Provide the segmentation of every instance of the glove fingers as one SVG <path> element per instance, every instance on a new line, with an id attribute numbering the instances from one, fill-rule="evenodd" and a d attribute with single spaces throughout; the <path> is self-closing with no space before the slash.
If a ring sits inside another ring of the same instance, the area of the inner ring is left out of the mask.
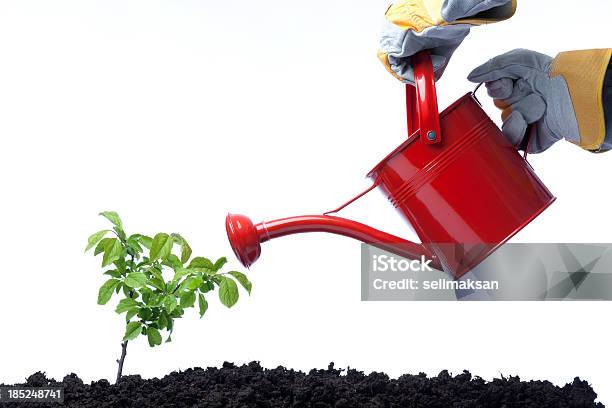
<path id="1" fill-rule="evenodd" d="M 533 92 L 531 85 L 526 81 L 522 79 L 515 81 L 509 78 L 502 78 L 498 80 L 486 83 L 489 95 L 494 98 L 494 103 L 496 107 L 502 110 L 502 120 L 504 120 L 513 112 L 513 106 L 534 93 Z M 532 102 L 530 98 L 527 103 Z M 521 108 L 523 105 L 519 105 Z"/>
<path id="2" fill-rule="evenodd" d="M 504 122 L 502 127 L 502 131 L 508 140 L 515 148 L 519 148 L 520 145 L 525 135 L 528 125 L 523 116 L 520 112 L 516 111 L 510 114 Z"/>
<path id="3" fill-rule="evenodd" d="M 546 111 L 546 104 L 544 100 L 539 94 L 532 93 L 510 106 L 511 112 L 520 112 L 527 124 L 532 124 L 543 118 Z"/>
<path id="4" fill-rule="evenodd" d="M 533 88 L 532 88 L 531 84 L 524 79 L 520 79 L 515 81 L 514 82 L 513 89 L 511 95 L 504 100 L 507 106 L 513 105 L 522 99 L 534 92 Z"/>
<path id="5" fill-rule="evenodd" d="M 528 124 L 520 111 L 513 111 L 504 122 L 502 129 L 502 131 L 507 139 L 516 149 L 520 148 L 528 130 Z M 533 154 L 543 152 L 549 148 L 560 139 L 553 134 L 547 127 L 544 121 L 539 121 L 534 125 L 536 127 L 528 146 L 528 152 Z"/>
<path id="6" fill-rule="evenodd" d="M 442 15 L 446 22 L 452 22 L 462 18 L 472 17 L 484 11 L 507 4 L 511 1 L 508 0 L 446 0 L 442 7 Z"/>
<path id="7" fill-rule="evenodd" d="M 548 72 L 550 63 L 552 59 L 548 56 L 531 51 L 522 49 L 517 49 L 501 55 L 492 59 L 475 69 L 469 74 L 468 79 L 475 83 L 495 81 L 505 77 L 513 79 L 526 78 L 530 76 L 531 72 L 535 70 L 543 72 Z"/>
<path id="8" fill-rule="evenodd" d="M 510 78 L 500 78 L 500 79 L 493 81 L 485 83 L 487 90 L 489 96 L 494 99 L 501 99 L 501 100 L 509 98 L 511 96 L 514 89 L 514 81 Z"/>
<path id="9" fill-rule="evenodd" d="M 402 80 L 402 81 L 414 84 L 414 70 L 412 66 L 411 57 L 397 58 L 390 56 L 388 58 L 391 68 Z M 446 68 L 447 60 L 445 57 L 437 55 L 431 55 L 432 63 L 434 70 L 436 80 L 440 78 Z"/>

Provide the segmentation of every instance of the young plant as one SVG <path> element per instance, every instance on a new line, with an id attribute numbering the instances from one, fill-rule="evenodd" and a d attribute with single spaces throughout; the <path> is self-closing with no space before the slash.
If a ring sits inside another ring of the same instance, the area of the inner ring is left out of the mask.
<path id="1" fill-rule="evenodd" d="M 192 250 L 186 240 L 179 234 L 158 233 L 152 237 L 141 234 L 126 235 L 122 222 L 117 212 L 108 211 L 99 213 L 112 223 L 112 229 L 104 229 L 93 234 L 89 237 L 85 252 L 94 249 L 94 256 L 102 255 L 102 266 L 105 275 L 111 277 L 99 289 L 98 304 L 102 305 L 107 304 L 114 294 L 121 294 L 122 298 L 119 302 L 115 310 L 119 315 L 125 313 L 126 328 L 121 345 L 121 356 L 118 360 L 117 381 L 121 378 L 128 342 L 135 339 L 140 335 L 146 336 L 151 347 L 162 344 L 162 330 L 168 333 L 166 341 L 170 343 L 176 320 L 183 316 L 185 309 L 192 308 L 197 304 L 200 318 L 204 316 L 208 308 L 206 294 L 216 289 L 221 303 L 230 308 L 239 300 L 238 282 L 250 295 L 252 285 L 246 276 L 239 271 L 219 272 L 227 261 L 224 256 L 215 262 L 203 257 L 192 257 Z"/>

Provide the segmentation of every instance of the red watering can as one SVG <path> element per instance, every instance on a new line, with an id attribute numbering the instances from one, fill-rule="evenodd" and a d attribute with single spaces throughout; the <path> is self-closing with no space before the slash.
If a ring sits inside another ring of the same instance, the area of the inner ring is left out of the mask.
<path id="1" fill-rule="evenodd" d="M 406 86 L 409 137 L 367 174 L 374 183 L 371 187 L 336 210 L 322 215 L 306 215 L 253 224 L 249 218 L 243 215 L 228 214 L 226 221 L 227 234 L 234 252 L 244 266 L 248 267 L 260 257 L 260 243 L 282 236 L 306 232 L 328 232 L 354 238 L 411 259 L 420 259 L 422 255 L 434 261 L 430 264 L 459 278 L 472 269 L 545 210 L 555 199 L 535 174 L 530 165 L 510 144 L 499 129 L 484 112 L 473 93 L 468 93 L 439 114 L 432 63 L 428 53 L 423 51 L 412 58 L 416 87 Z M 423 243 L 417 244 L 357 222 L 328 214 L 338 211 L 378 186 L 387 196 L 391 203 L 414 228 Z"/>

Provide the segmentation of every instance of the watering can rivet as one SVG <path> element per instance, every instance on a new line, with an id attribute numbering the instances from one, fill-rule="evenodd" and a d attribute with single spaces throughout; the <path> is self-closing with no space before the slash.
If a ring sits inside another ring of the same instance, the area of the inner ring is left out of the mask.
<path id="1" fill-rule="evenodd" d="M 427 133 L 427 136 L 428 140 L 432 141 L 436 139 L 436 132 L 432 130 Z"/>

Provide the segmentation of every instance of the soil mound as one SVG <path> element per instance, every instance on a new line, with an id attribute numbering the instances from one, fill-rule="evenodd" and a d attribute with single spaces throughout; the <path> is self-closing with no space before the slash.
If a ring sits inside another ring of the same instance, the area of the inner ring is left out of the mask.
<path id="1" fill-rule="evenodd" d="M 226 362 L 221 368 L 196 368 L 170 374 L 161 379 L 154 378 L 146 380 L 137 375 L 123 377 L 117 385 L 111 385 L 106 379 L 85 384 L 74 374 L 68 375 L 59 383 L 39 372 L 29 377 L 25 383 L 15 385 L 64 387 L 65 393 L 64 407 L 216 407 L 220 408 L 249 407 L 285 407 L 342 408 L 355 407 L 378 408 L 438 408 L 516 408 L 520 407 L 553 408 L 605 407 L 600 403 L 594 403 L 597 395 L 588 383 L 578 378 L 563 387 L 558 387 L 547 381 L 522 381 L 517 377 L 504 377 L 488 382 L 467 372 L 454 376 L 443 370 L 438 376 L 429 378 L 425 374 L 404 375 L 397 379 L 391 379 L 384 373 L 365 374 L 353 369 L 343 370 L 335 369 L 333 363 L 325 370 L 311 370 L 308 374 L 284 368 L 264 369 L 256 362 L 241 366 Z M 34 406 L 39 407 L 63 406 L 58 404 L 0 403 L 0 407 Z"/>

